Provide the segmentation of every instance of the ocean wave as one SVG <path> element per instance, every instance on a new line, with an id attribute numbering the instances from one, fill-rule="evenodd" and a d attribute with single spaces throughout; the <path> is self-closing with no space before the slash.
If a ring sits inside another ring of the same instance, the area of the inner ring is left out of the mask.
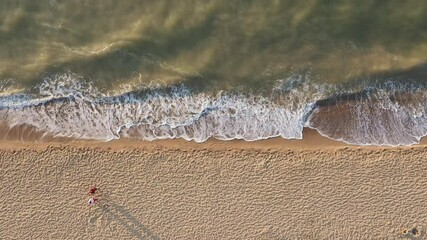
<path id="1" fill-rule="evenodd" d="M 224 92 L 212 93 L 195 92 L 184 86 L 162 87 L 158 86 L 136 89 L 116 95 L 103 93 L 87 82 L 72 74 L 61 74 L 48 77 L 31 93 L 21 93 L 0 96 L 0 123 L 10 128 L 26 125 L 53 136 L 106 141 L 121 138 L 148 140 L 181 138 L 201 142 L 213 137 L 222 140 L 243 139 L 249 141 L 278 137 L 289 139 L 303 139 L 303 127 L 309 127 L 330 138 L 357 145 L 385 145 L 392 146 L 416 144 L 427 132 L 426 106 L 427 98 L 424 88 L 416 85 L 389 82 L 364 87 L 362 91 L 354 92 L 332 85 L 321 85 L 312 83 L 307 75 L 296 74 L 278 81 L 270 96 Z"/>
<path id="2" fill-rule="evenodd" d="M 325 104 L 325 101 L 318 102 L 315 107 L 306 124 L 307 127 L 313 128 L 323 135 L 333 139 L 356 145 L 397 146 L 405 146 L 419 143 L 420 139 L 427 135 L 427 92 L 422 88 L 416 88 L 412 85 L 405 84 L 398 87 L 377 89 L 373 88 L 351 95 L 340 96 Z"/>

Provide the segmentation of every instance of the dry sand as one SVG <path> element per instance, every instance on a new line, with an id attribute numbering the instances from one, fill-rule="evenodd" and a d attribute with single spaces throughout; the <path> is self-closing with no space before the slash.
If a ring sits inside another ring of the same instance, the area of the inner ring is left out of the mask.
<path id="1" fill-rule="evenodd" d="M 289 141 L 278 139 L 250 143 L 239 141 L 224 142 L 212 141 L 202 144 L 189 143 L 177 140 L 170 141 L 144 142 L 118 141 L 106 143 L 75 142 L 71 143 L 29 143 L 5 141 L 0 143 L 0 239 L 427 239 L 427 145 L 399 148 L 353 147 L 331 141 L 310 132 L 304 141 Z M 91 207 L 87 205 L 89 187 L 94 184 L 100 189 L 98 205 Z"/>

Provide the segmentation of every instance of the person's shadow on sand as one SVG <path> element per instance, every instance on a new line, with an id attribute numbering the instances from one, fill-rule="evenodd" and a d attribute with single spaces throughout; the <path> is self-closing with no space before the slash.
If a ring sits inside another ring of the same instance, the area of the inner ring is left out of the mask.
<path id="1" fill-rule="evenodd" d="M 101 211 L 106 214 L 126 228 L 128 232 L 138 239 L 160 239 L 154 234 L 144 225 L 127 210 L 123 207 L 117 204 L 108 197 L 104 195 L 102 199 L 103 203 L 99 205 Z"/>

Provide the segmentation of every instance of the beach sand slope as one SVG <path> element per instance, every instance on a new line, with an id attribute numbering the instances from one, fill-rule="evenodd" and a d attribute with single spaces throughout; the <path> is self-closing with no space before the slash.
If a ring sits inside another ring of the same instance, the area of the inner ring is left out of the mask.
<path id="1" fill-rule="evenodd" d="M 425 239 L 427 227 L 427 148 L 423 146 L 406 148 L 361 148 L 357 147 L 303 148 L 280 149 L 188 144 L 180 147 L 153 144 L 148 147 L 115 147 L 111 144 L 88 146 L 84 144 L 29 144 L 1 144 L 0 155 L 0 239 Z M 87 188 L 95 184 L 99 189 L 99 203 L 95 206 L 88 206 Z"/>

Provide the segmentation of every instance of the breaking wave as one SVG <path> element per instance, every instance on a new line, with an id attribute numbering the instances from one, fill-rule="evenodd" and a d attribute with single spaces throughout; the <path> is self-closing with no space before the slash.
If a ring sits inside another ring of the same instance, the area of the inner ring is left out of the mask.
<path id="1" fill-rule="evenodd" d="M 36 89 L 34 93 L 20 93 L 0 95 L 0 123 L 9 128 L 21 126 L 31 126 L 39 131 L 53 136 L 106 141 L 121 138 L 148 140 L 181 138 L 201 142 L 213 137 L 220 140 L 243 139 L 249 141 L 278 137 L 289 139 L 302 139 L 303 127 L 317 129 L 323 136 L 357 145 L 385 145 L 392 146 L 417 144 L 422 136 L 427 135 L 427 95 L 424 87 L 416 84 L 399 84 L 391 82 L 367 86 L 356 92 L 349 91 L 339 87 L 325 84 L 321 85 L 310 82 L 309 76 L 296 74 L 284 79 L 279 80 L 269 96 L 250 94 L 236 94 L 223 92 L 213 93 L 194 92 L 185 86 L 162 87 L 158 86 L 142 88 L 116 94 L 106 94 L 72 74 L 62 74 L 46 78 Z"/>

